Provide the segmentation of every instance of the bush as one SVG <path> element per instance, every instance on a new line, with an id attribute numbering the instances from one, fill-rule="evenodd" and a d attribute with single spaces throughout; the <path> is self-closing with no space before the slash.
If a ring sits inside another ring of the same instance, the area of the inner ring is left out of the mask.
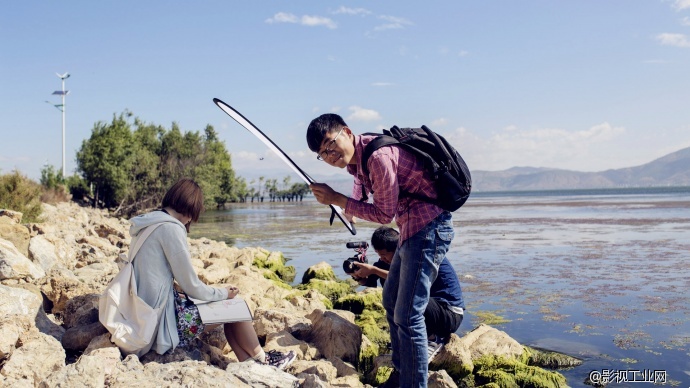
<path id="1" fill-rule="evenodd" d="M 42 192 L 41 186 L 37 183 L 22 175 L 16 170 L 10 174 L 0 175 L 0 208 L 17 211 L 23 213 L 23 222 L 37 222 L 41 212 L 41 203 L 40 199 Z"/>
<path id="2" fill-rule="evenodd" d="M 72 197 L 69 193 L 64 185 L 58 185 L 57 187 L 49 189 L 44 189 L 40 197 L 40 201 L 46 203 L 53 205 L 62 202 L 66 202 L 70 201 Z"/>
<path id="3" fill-rule="evenodd" d="M 91 197 L 92 193 L 88 183 L 80 176 L 75 174 L 66 178 L 66 184 L 72 197 L 75 202 L 89 202 L 91 201 L 89 197 Z"/>

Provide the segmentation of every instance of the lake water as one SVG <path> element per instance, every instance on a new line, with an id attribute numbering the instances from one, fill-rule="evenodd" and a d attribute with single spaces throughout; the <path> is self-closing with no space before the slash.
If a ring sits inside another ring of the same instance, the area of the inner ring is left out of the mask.
<path id="1" fill-rule="evenodd" d="M 611 386 L 638 386 L 640 381 L 653 380 L 654 372 L 665 374 L 666 385 L 690 387 L 690 188 L 635 189 L 529 192 L 474 193 L 466 205 L 453 214 L 456 236 L 448 256 L 460 276 L 468 311 L 458 334 L 462 335 L 480 323 L 479 314 L 493 313 L 509 321 L 495 326 L 523 344 L 563 352 L 584 359 L 582 366 L 563 371 L 570 386 L 581 387 L 590 373 L 609 374 L 618 381 Z M 362 221 L 357 224 L 358 235 L 352 236 L 337 219 L 332 226 L 328 224 L 330 209 L 309 198 L 301 202 L 290 202 L 233 204 L 227 210 L 206 212 L 189 237 L 209 237 L 240 247 L 257 246 L 283 253 L 298 270 L 295 282 L 299 283 L 306 268 L 321 261 L 331 264 L 339 277 L 346 278 L 340 264 L 355 253 L 344 245 L 350 241 L 368 241 L 377 224 Z M 370 262 L 376 260 L 375 253 L 370 249 Z"/>

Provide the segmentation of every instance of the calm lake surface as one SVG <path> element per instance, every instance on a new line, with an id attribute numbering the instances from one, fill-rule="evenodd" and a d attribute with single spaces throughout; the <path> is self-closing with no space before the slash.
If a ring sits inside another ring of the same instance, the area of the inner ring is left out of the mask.
<path id="1" fill-rule="evenodd" d="M 690 188 L 637 189 L 485 193 L 474 193 L 467 204 L 453 214 L 456 235 L 448 257 L 460 276 L 468 311 L 458 335 L 462 335 L 483 321 L 479 317 L 491 312 L 509 322 L 492 325 L 523 344 L 563 352 L 584 359 L 583 366 L 562 371 L 571 387 L 584 387 L 584 380 L 594 371 L 619 377 L 611 386 L 639 386 L 644 373 L 665 372 L 667 386 L 690 387 Z M 297 270 L 296 283 L 300 282 L 305 269 L 321 261 L 331 264 L 339 277 L 346 278 L 341 266 L 344 259 L 355 253 L 344 245 L 350 241 L 368 241 L 377 224 L 361 221 L 356 224 L 358 233 L 353 237 L 337 219 L 329 226 L 330 210 L 310 197 L 301 202 L 289 202 L 232 204 L 227 210 L 206 212 L 190 234 L 191 238 L 208 237 L 239 247 L 259 246 L 272 251 L 281 251 Z M 376 254 L 369 248 L 369 262 L 376 261 Z"/>

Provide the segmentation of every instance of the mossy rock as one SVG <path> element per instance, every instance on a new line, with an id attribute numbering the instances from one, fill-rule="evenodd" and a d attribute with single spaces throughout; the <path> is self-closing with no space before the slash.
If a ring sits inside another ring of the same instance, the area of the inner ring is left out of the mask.
<path id="1" fill-rule="evenodd" d="M 387 381 L 391 374 L 394 369 L 390 367 L 385 366 L 381 366 L 376 370 L 376 374 L 371 378 L 363 382 L 373 386 L 377 386 L 381 385 Z"/>
<path id="2" fill-rule="evenodd" d="M 383 349 L 387 348 L 390 343 L 390 333 L 388 329 L 388 325 L 385 319 L 385 315 L 383 320 L 377 320 L 375 314 L 367 314 L 366 313 L 357 317 L 355 323 L 362 329 L 362 333 L 374 343 Z"/>
<path id="3" fill-rule="evenodd" d="M 583 361 L 577 358 L 564 354 L 556 352 L 523 346 L 529 355 L 529 356 L 525 363 L 530 365 L 553 369 L 566 368 L 582 365 Z"/>
<path id="4" fill-rule="evenodd" d="M 554 388 L 567 387 L 566 380 L 562 374 L 550 371 L 534 366 L 529 366 L 515 359 L 508 359 L 501 357 L 486 355 L 474 361 L 475 366 L 474 375 L 477 386 L 483 386 L 491 383 L 495 383 L 502 388 L 524 387 L 535 388 Z"/>
<path id="5" fill-rule="evenodd" d="M 334 308 L 350 311 L 357 315 L 362 314 L 365 310 L 381 312 L 385 318 L 385 310 L 382 304 L 382 293 L 381 289 L 376 288 L 374 289 L 368 289 L 364 292 L 355 293 L 346 295 L 338 299 L 334 304 Z"/>
<path id="6" fill-rule="evenodd" d="M 336 281 L 338 280 L 332 268 L 328 263 L 324 262 L 320 262 L 308 268 L 305 272 L 303 276 L 301 284 L 308 284 L 311 279 L 327 280 Z"/>
<path id="7" fill-rule="evenodd" d="M 270 252 L 267 256 L 263 251 L 254 256 L 253 265 L 261 269 L 265 269 L 275 273 L 278 277 L 286 282 L 292 282 L 296 275 L 296 270 L 294 266 L 286 266 L 287 259 L 283 255 L 281 252 Z"/>
<path id="8" fill-rule="evenodd" d="M 333 302 L 325 296 L 316 290 L 310 289 L 298 289 L 292 288 L 293 292 L 287 295 L 284 299 L 289 301 L 295 298 L 309 298 L 310 296 L 309 294 L 315 294 L 321 302 L 325 305 L 327 309 L 333 309 Z M 315 295 L 311 295 L 312 298 Z"/>
<path id="9" fill-rule="evenodd" d="M 373 368 L 374 358 L 378 356 L 380 349 L 378 345 L 370 340 L 369 341 L 367 336 L 363 336 L 363 340 L 360 349 L 360 353 L 358 358 L 358 362 L 357 369 L 361 372 L 365 373 L 369 371 Z"/>
<path id="10" fill-rule="evenodd" d="M 298 289 L 305 290 L 313 289 L 319 292 L 323 295 L 327 297 L 330 301 L 334 302 L 343 296 L 353 292 L 353 286 L 347 282 L 328 280 L 324 280 L 313 278 L 306 284 L 301 284 L 297 286 Z"/>
<path id="11" fill-rule="evenodd" d="M 272 283 L 281 288 L 291 290 L 294 288 L 291 286 L 278 276 L 276 273 L 269 270 L 264 270 L 263 273 L 264 278 L 268 279 L 268 280 L 272 281 Z"/>

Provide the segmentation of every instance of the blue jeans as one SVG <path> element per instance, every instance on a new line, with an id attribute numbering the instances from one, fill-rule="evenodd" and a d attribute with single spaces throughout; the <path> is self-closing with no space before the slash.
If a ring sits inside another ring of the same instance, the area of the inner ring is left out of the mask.
<path id="1" fill-rule="evenodd" d="M 390 327 L 393 364 L 400 373 L 401 387 L 426 387 L 428 372 L 427 338 L 425 322 L 423 315 L 429 301 L 431 284 L 435 281 L 440 264 L 444 258 L 454 236 L 451 213 L 443 212 L 416 234 L 405 241 L 396 250 L 383 291 L 383 303 L 386 310 L 387 318 Z"/>

